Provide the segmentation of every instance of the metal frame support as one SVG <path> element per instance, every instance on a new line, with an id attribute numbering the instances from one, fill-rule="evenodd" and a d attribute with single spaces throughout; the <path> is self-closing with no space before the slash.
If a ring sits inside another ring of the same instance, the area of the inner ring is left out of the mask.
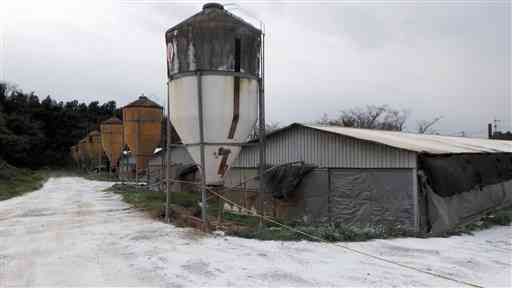
<path id="1" fill-rule="evenodd" d="M 201 182 L 201 196 L 202 200 L 201 211 L 203 224 L 205 229 L 207 226 L 207 197 L 206 193 L 205 164 L 205 156 L 204 133 L 203 111 L 202 90 L 202 76 L 201 72 L 198 72 L 197 75 L 198 99 L 198 107 L 200 140 L 201 146 L 200 144 L 201 170 L 202 177 Z"/>
<path id="2" fill-rule="evenodd" d="M 420 215 L 419 208 L 419 200 L 418 179 L 418 172 L 417 168 L 413 168 L 412 171 L 412 193 L 413 193 L 412 197 L 413 201 L 414 217 L 414 230 L 419 233 L 420 227 L 420 223 L 419 219 Z"/>
<path id="3" fill-rule="evenodd" d="M 170 221 L 170 205 L 171 201 L 170 188 L 170 181 L 169 176 L 170 178 L 171 153 L 170 149 L 171 145 L 171 124 L 170 99 L 170 93 L 169 89 L 170 87 L 170 80 L 167 83 L 167 108 L 166 131 L 166 159 L 165 172 L 166 202 L 166 207 L 165 218 L 167 223 L 171 222 Z"/>
<path id="4" fill-rule="evenodd" d="M 213 75 L 230 76 L 234 76 L 238 77 L 242 79 L 253 79 L 257 81 L 258 77 L 249 73 L 243 72 L 230 71 L 216 70 L 201 70 L 201 74 L 204 75 Z M 183 77 L 192 76 L 196 75 L 198 70 L 195 71 L 181 72 L 177 74 L 170 76 L 170 80 L 175 80 Z"/>
<path id="5" fill-rule="evenodd" d="M 136 149 L 137 153 L 135 153 L 135 175 L 136 189 L 137 191 L 138 183 L 138 172 L 139 166 L 138 168 L 139 146 L 139 141 L 140 135 L 139 126 L 140 126 L 138 121 L 137 120 L 136 127 L 136 141 L 135 146 L 136 144 Z M 140 119 L 140 111 L 137 111 L 137 119 Z"/>
<path id="6" fill-rule="evenodd" d="M 264 214 L 264 200 L 265 186 L 263 176 L 265 172 L 266 162 L 266 137 L 265 108 L 265 98 L 264 81 L 265 77 L 264 73 L 265 69 L 264 62 L 265 41 L 264 40 L 265 35 L 266 34 L 262 33 L 261 48 L 261 76 L 259 80 L 259 85 L 258 102 L 259 108 L 258 110 L 259 114 L 258 118 L 259 126 L 259 169 L 258 174 L 259 174 L 258 197 L 258 209 L 262 216 Z M 262 219 L 260 217 L 259 227 L 261 228 L 263 226 Z"/>

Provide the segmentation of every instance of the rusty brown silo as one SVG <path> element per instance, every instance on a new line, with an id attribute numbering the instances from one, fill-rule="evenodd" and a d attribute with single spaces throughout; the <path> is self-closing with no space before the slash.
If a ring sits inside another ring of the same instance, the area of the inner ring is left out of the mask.
<path id="1" fill-rule="evenodd" d="M 139 172 L 145 169 L 147 161 L 152 157 L 154 149 L 160 144 L 161 138 L 162 107 L 144 96 L 140 96 L 137 100 L 125 106 L 123 110 L 124 143 L 127 144 L 130 150 L 135 157 L 137 162 L 137 168 Z"/>
<path id="2" fill-rule="evenodd" d="M 117 164 L 122 152 L 123 144 L 123 122 L 116 117 L 113 117 L 101 123 L 100 127 L 101 135 L 101 141 L 103 149 L 111 164 L 111 168 L 117 168 Z"/>
<path id="3" fill-rule="evenodd" d="M 70 147 L 70 153 L 71 157 L 75 164 L 78 164 L 80 159 L 79 160 L 78 145 L 75 145 Z"/>
<path id="4" fill-rule="evenodd" d="M 90 159 L 92 165 L 97 165 L 99 164 L 103 154 L 103 149 L 101 143 L 101 134 L 96 130 L 94 130 L 87 135 L 87 143 L 86 147 L 89 159 Z"/>
<path id="5" fill-rule="evenodd" d="M 87 147 L 87 137 L 79 141 L 78 148 L 78 153 L 80 161 L 82 166 L 87 164 L 89 160 L 89 155 Z"/>

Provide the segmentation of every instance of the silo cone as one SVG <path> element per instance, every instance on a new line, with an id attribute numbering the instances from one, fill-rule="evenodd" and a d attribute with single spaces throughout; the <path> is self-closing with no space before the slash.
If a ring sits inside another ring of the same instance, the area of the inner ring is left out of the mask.
<path id="1" fill-rule="evenodd" d="M 121 120 L 115 117 L 113 117 L 101 123 L 100 127 L 101 133 L 101 142 L 103 149 L 111 164 L 111 168 L 117 168 L 118 161 L 121 155 L 123 146 L 123 124 Z"/>
<path id="2" fill-rule="evenodd" d="M 152 158 L 155 148 L 159 146 L 161 139 L 162 107 L 144 96 L 140 96 L 139 99 L 129 104 L 123 108 L 124 143 L 127 144 L 132 154 L 136 157 L 138 173 L 145 170 L 147 162 Z"/>
<path id="3" fill-rule="evenodd" d="M 167 31 L 166 36 L 169 89 L 169 100 L 171 104 L 172 122 L 182 141 L 186 145 L 191 156 L 197 164 L 202 165 L 202 147 L 204 147 L 204 177 L 207 185 L 222 185 L 224 176 L 233 162 L 237 158 L 241 148 L 240 144 L 246 142 L 257 121 L 258 109 L 258 81 L 260 74 L 261 31 L 228 12 L 220 4 L 210 3 L 203 6 L 202 11 Z M 203 133 L 201 137 L 201 125 Z"/>

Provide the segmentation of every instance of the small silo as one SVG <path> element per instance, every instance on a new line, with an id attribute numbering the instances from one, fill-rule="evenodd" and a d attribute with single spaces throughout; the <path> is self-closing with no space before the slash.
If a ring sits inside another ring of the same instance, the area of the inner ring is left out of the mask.
<path id="1" fill-rule="evenodd" d="M 224 176 L 232 163 L 237 157 L 241 149 L 241 143 L 246 142 L 257 121 L 258 115 L 258 104 L 262 31 L 225 10 L 221 4 L 210 3 L 203 6 L 203 10 L 174 27 L 170 28 L 166 33 L 169 98 L 173 124 L 194 161 L 200 165 L 204 163 L 204 180 L 207 185 L 222 185 Z"/>
<path id="2" fill-rule="evenodd" d="M 103 149 L 111 164 L 111 168 L 117 168 L 117 164 L 122 152 L 123 144 L 123 124 L 121 120 L 116 117 L 113 117 L 101 123 L 100 127 L 101 135 L 101 141 Z"/>
<path id="3" fill-rule="evenodd" d="M 91 161 L 91 165 L 99 165 L 103 154 L 103 151 L 101 143 L 101 134 L 96 130 L 94 130 L 87 135 L 87 141 L 86 150 L 87 148 L 88 157 Z"/>
<path id="4" fill-rule="evenodd" d="M 124 143 L 128 145 L 128 147 L 136 159 L 138 173 L 146 168 L 146 164 L 153 155 L 155 148 L 159 146 L 161 139 L 162 111 L 162 107 L 144 96 L 140 96 L 137 100 L 123 107 Z"/>
<path id="5" fill-rule="evenodd" d="M 78 145 L 75 145 L 70 147 L 70 155 L 72 159 L 76 166 L 77 165 L 78 165 L 80 159 L 79 158 L 78 149 Z"/>
<path id="6" fill-rule="evenodd" d="M 88 165 L 89 159 L 88 147 L 87 142 L 87 137 L 79 141 L 78 148 L 78 152 L 81 165 L 82 166 Z"/>

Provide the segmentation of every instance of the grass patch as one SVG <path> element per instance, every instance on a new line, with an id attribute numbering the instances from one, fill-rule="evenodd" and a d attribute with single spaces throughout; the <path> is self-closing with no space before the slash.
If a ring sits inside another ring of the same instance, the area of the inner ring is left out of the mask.
<path id="1" fill-rule="evenodd" d="M 500 209 L 496 211 L 489 213 L 481 217 L 480 220 L 459 227 L 451 234 L 458 234 L 456 235 L 465 234 L 472 234 L 472 232 L 483 230 L 495 226 L 506 226 L 512 224 L 512 207 L 505 207 L 507 208 Z"/>
<path id="2" fill-rule="evenodd" d="M 224 220 L 228 221 L 235 222 L 243 226 L 254 227 L 256 227 L 259 223 L 259 218 L 252 216 L 242 215 L 228 212 L 224 212 Z"/>
<path id="3" fill-rule="evenodd" d="M 483 218 L 483 220 L 489 224 L 493 225 L 497 225 L 506 226 L 511 224 L 512 222 L 512 207 L 508 207 L 508 208 L 501 210 L 495 212 L 495 213 L 488 216 Z"/>
<path id="4" fill-rule="evenodd" d="M 171 195 L 171 203 L 181 206 L 185 208 L 194 208 L 199 207 L 198 204 L 201 200 L 201 196 L 197 193 L 179 192 L 172 192 Z"/>
<path id="5" fill-rule="evenodd" d="M 14 197 L 40 189 L 49 177 L 51 173 L 47 170 L 35 170 L 16 168 L 13 166 L 9 165 L 4 162 L 3 166 L 0 169 L 0 201 Z"/>
<path id="6" fill-rule="evenodd" d="M 142 209 L 153 217 L 157 218 L 161 216 L 162 211 L 162 207 L 165 202 L 165 194 L 157 191 L 153 191 L 148 189 L 143 186 L 139 186 L 128 184 L 115 184 L 111 187 L 104 190 L 109 191 L 121 195 L 123 200 L 128 203 L 137 208 Z"/>
<path id="7" fill-rule="evenodd" d="M 123 200 L 135 207 L 143 210 L 155 218 L 159 218 L 163 217 L 165 212 L 164 209 L 166 201 L 166 193 L 151 190 L 143 186 L 138 186 L 131 184 L 126 184 L 118 183 L 107 189 L 104 191 L 109 191 L 121 195 Z M 173 192 L 171 203 L 174 205 L 178 205 L 185 208 L 190 208 L 197 209 L 200 207 L 196 204 L 200 201 L 200 196 L 194 193 L 178 192 Z"/>
<path id="8" fill-rule="evenodd" d="M 415 233 L 396 227 L 385 227 L 381 226 L 371 227 L 358 227 L 338 225 L 308 225 L 287 223 L 288 226 L 305 233 L 329 242 L 354 241 L 364 241 L 372 239 L 381 239 L 411 236 L 416 236 Z M 319 241 L 319 240 L 280 226 L 266 224 L 261 230 L 254 226 L 249 228 L 230 232 L 230 235 L 246 238 L 264 240 L 295 241 L 305 240 L 314 241 Z"/>
<path id="9" fill-rule="evenodd" d="M 504 226 L 512 224 L 512 207 L 508 207 L 487 214 L 478 221 L 458 227 L 452 231 L 441 234 L 432 235 L 427 233 L 418 233 L 407 230 L 397 226 L 376 226 L 362 227 L 338 225 L 306 225 L 299 223 L 287 223 L 282 220 L 280 222 L 298 230 L 330 242 L 357 241 L 365 241 L 373 239 L 386 239 L 402 237 L 418 237 L 423 238 L 435 236 L 436 237 L 448 237 L 456 235 L 469 234 L 495 226 Z M 261 229 L 257 228 L 258 219 L 255 217 L 245 216 L 253 219 L 253 223 L 248 223 L 247 220 L 240 221 L 236 218 L 230 219 L 244 224 L 248 224 L 246 228 L 240 230 L 228 231 L 229 235 L 245 238 L 264 240 L 295 241 L 304 240 L 319 241 L 300 233 L 268 223 Z"/>

